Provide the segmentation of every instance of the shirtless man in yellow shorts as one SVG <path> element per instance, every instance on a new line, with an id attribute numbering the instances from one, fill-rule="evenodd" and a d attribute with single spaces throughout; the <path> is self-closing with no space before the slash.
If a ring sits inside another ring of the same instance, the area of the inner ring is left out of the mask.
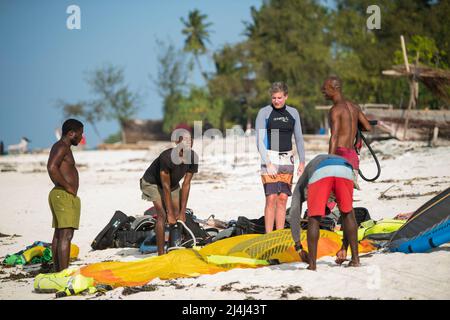
<path id="1" fill-rule="evenodd" d="M 77 195 L 79 184 L 79 177 L 78 172 L 75 166 L 75 161 L 71 149 L 71 145 L 75 146 L 79 144 L 82 138 L 83 130 L 83 125 L 80 121 L 73 119 L 67 119 L 62 126 L 62 138 L 52 146 L 47 164 L 47 168 L 49 175 L 55 186 L 50 192 L 48 198 L 53 217 L 53 221 L 52 226 L 55 230 L 52 242 L 52 253 L 55 273 L 66 269 L 69 265 L 71 241 L 73 236 L 74 230 L 79 228 L 80 212 L 81 206 L 80 199 Z"/>

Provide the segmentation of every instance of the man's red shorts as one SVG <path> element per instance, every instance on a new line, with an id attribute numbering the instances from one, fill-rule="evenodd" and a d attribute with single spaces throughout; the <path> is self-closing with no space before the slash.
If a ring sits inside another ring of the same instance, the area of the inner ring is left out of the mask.
<path id="1" fill-rule="evenodd" d="M 325 209 L 331 192 L 333 192 L 336 198 L 337 205 L 342 213 L 349 213 L 353 208 L 352 204 L 353 200 L 353 181 L 345 178 L 339 177 L 331 176 L 323 178 L 308 185 L 307 198 L 308 212 L 308 216 L 325 216 Z"/>

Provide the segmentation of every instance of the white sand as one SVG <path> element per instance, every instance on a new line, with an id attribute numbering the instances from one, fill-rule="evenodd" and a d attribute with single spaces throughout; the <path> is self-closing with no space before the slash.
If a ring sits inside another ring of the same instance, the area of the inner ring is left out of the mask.
<path id="1" fill-rule="evenodd" d="M 450 299 L 450 248 L 448 244 L 425 254 L 375 254 L 362 258 L 362 268 L 349 268 L 336 266 L 332 257 L 320 259 L 317 272 L 307 271 L 305 263 L 293 263 L 254 269 L 236 269 L 222 273 L 172 281 L 155 280 L 150 283 L 158 285 L 158 290 L 123 296 L 123 288 L 114 289 L 103 296 L 76 296 L 65 299 L 242 299 L 249 297 L 259 299 L 296 299 L 302 297 L 331 297 L 370 299 Z M 74 153 L 80 172 L 80 186 L 79 195 L 82 201 L 81 229 L 76 231 L 73 242 L 80 247 L 79 260 L 71 265 L 78 266 L 106 260 L 119 260 L 126 261 L 147 257 L 140 254 L 137 249 L 129 248 L 91 251 L 90 244 L 99 231 L 105 226 L 117 209 L 129 215 L 140 215 L 152 205 L 140 198 L 139 179 L 152 160 L 170 144 L 156 142 L 149 151 L 80 151 Z M 420 143 L 401 143 L 393 140 L 372 144 L 380 156 L 382 174 L 377 183 L 360 182 L 363 190 L 355 192 L 355 206 L 367 206 L 373 219 L 392 218 L 397 214 L 413 211 L 433 196 L 432 192 L 442 191 L 450 185 L 450 147 L 429 148 Z M 206 148 L 197 177 L 193 182 L 188 205 L 198 218 L 206 218 L 211 214 L 222 220 L 236 219 L 241 215 L 256 219 L 263 215 L 264 195 L 258 171 L 259 159 L 252 140 L 247 153 L 242 146 L 235 154 L 233 144 L 227 145 L 227 153 L 223 155 L 221 141 L 217 141 Z M 37 240 L 50 242 L 53 232 L 47 198 L 52 185 L 46 171 L 47 154 L 8 156 L 0 157 L 0 171 L 15 170 L 0 173 L 0 233 L 21 236 L 0 238 L 0 258 L 23 249 Z M 37 294 L 33 292 L 33 279 L 10 280 L 5 278 L 10 275 L 34 269 L 20 266 L 12 268 L 2 268 L 0 272 L 0 299 L 54 299 L 54 294 Z M 373 160 L 363 153 L 362 170 L 371 178 L 375 172 Z M 390 200 L 377 198 L 390 187 L 385 196 L 398 196 Z M 298 292 L 282 292 L 292 286 L 302 287 Z M 320 152 L 307 151 L 307 161 Z M 221 287 L 231 283 L 232 290 Z M 193 147 L 200 152 L 198 144 Z M 431 193 L 425 196 L 419 194 Z"/>

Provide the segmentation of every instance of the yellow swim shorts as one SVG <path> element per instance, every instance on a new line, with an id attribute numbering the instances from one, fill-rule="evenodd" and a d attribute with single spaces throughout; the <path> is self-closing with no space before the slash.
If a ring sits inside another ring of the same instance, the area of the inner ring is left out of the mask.
<path id="1" fill-rule="evenodd" d="M 58 187 L 54 187 L 50 192 L 48 197 L 50 208 L 52 212 L 53 217 L 52 228 L 70 228 L 79 229 L 79 224 L 80 219 L 81 205 L 80 198 L 69 193 L 65 189 Z"/>

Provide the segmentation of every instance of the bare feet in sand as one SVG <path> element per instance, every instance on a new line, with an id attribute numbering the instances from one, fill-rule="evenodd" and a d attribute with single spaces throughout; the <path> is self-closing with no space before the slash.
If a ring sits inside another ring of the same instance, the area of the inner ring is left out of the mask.
<path id="1" fill-rule="evenodd" d="M 347 252 L 346 250 L 342 248 L 336 254 L 336 258 L 335 262 L 340 265 L 347 260 L 346 257 L 347 256 Z"/>
<path id="2" fill-rule="evenodd" d="M 311 262 L 310 259 L 308 252 L 302 249 L 303 250 L 299 251 L 299 255 L 302 262 L 308 263 L 308 265 L 307 270 L 316 271 L 316 264 Z"/>
<path id="3" fill-rule="evenodd" d="M 307 270 L 316 271 L 316 264 L 309 264 L 307 268 Z"/>
<path id="4" fill-rule="evenodd" d="M 301 250 L 299 253 L 300 258 L 302 262 L 309 263 L 309 257 L 308 253 L 304 250 Z"/>
<path id="5" fill-rule="evenodd" d="M 359 259 L 354 260 L 352 259 L 348 265 L 348 267 L 360 267 L 361 265 L 359 261 Z"/>

